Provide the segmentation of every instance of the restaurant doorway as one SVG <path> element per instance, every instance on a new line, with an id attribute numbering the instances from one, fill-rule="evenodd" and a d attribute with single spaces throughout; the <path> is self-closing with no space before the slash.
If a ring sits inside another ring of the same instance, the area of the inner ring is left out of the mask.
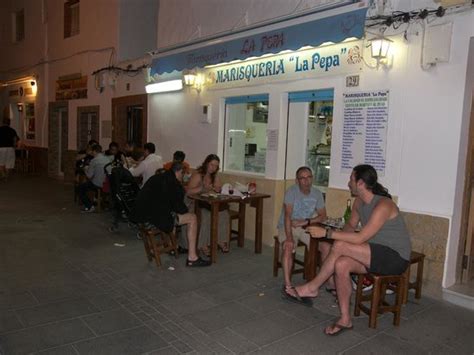
<path id="1" fill-rule="evenodd" d="M 112 99 L 112 140 L 118 143 L 121 148 L 124 147 L 127 142 L 133 142 L 136 147 L 142 147 L 147 141 L 147 100 L 148 96 L 146 95 L 136 95 Z"/>
<path id="2" fill-rule="evenodd" d="M 85 107 L 78 107 L 77 112 L 77 149 L 78 151 L 85 148 L 90 140 L 94 140 L 99 142 L 99 106 L 89 106 Z"/>
<path id="3" fill-rule="evenodd" d="M 334 93 L 333 89 L 325 89 L 321 90 L 289 93 L 287 140 L 287 144 L 285 170 L 285 180 L 290 180 L 294 179 L 296 170 L 301 166 L 309 166 L 313 172 L 313 183 L 324 193 L 328 187 L 330 167 L 333 114 L 333 101 Z"/>

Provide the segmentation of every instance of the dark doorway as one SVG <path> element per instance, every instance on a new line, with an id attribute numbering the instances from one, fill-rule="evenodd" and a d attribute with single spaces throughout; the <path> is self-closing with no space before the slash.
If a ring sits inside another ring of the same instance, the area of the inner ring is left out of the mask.
<path id="1" fill-rule="evenodd" d="M 122 147 L 128 142 L 133 142 L 138 147 L 142 147 L 147 139 L 147 95 L 132 95 L 134 96 L 129 96 L 112 99 L 112 140 L 117 142 Z"/>
<path id="2" fill-rule="evenodd" d="M 77 112 L 77 151 L 85 148 L 90 140 L 95 140 L 99 143 L 99 106 L 89 106 L 85 107 L 78 107 Z"/>

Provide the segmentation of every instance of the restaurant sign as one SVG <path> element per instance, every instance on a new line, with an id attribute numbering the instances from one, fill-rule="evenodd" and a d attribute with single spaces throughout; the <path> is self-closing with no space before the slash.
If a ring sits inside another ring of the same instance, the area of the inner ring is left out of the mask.
<path id="1" fill-rule="evenodd" d="M 221 65 L 207 68 L 205 71 L 206 83 L 209 89 L 214 89 L 262 84 L 276 81 L 280 81 L 319 77 L 330 75 L 338 75 L 356 72 L 362 70 L 362 61 L 363 41 L 358 40 L 334 45 L 308 49 L 278 55 L 243 61 L 233 64 Z"/>

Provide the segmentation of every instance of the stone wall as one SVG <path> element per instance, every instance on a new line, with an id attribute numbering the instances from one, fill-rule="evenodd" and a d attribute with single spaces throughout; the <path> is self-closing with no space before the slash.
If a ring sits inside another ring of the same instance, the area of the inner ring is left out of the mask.
<path id="1" fill-rule="evenodd" d="M 412 242 L 412 249 L 426 255 L 425 259 L 423 280 L 424 292 L 434 296 L 441 297 L 442 282 L 446 257 L 447 242 L 449 233 L 449 219 L 447 218 L 414 213 L 402 212 L 410 234 Z"/>

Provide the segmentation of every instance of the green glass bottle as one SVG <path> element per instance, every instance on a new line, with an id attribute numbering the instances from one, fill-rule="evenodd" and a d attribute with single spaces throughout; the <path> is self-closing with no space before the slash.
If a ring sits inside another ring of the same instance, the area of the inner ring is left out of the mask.
<path id="1" fill-rule="evenodd" d="M 347 202 L 346 210 L 345 210 L 343 218 L 344 218 L 344 223 L 348 223 L 349 220 L 351 215 L 351 199 L 348 199 Z"/>

